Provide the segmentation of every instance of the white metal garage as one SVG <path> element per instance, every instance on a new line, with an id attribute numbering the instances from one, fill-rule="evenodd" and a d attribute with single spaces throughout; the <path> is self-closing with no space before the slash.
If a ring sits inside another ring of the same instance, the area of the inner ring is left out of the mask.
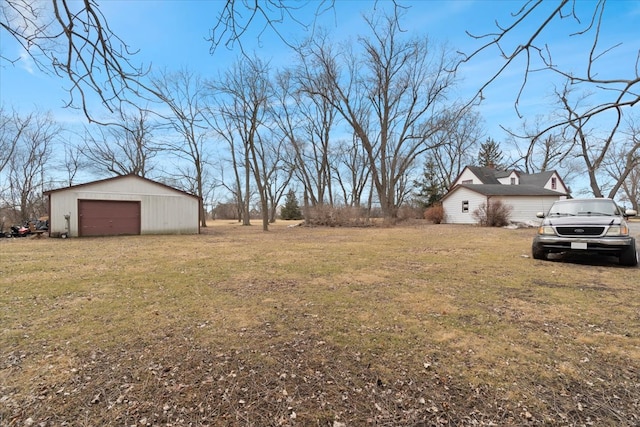
<path id="1" fill-rule="evenodd" d="M 44 192 L 49 198 L 50 235 L 91 236 L 153 234 L 199 234 L 199 223 L 200 201 L 198 197 L 154 181 L 134 175 L 127 175 Z"/>

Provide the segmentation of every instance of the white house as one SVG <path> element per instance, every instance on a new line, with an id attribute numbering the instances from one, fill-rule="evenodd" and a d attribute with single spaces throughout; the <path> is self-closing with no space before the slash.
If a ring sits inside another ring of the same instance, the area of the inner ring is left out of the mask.
<path id="1" fill-rule="evenodd" d="M 445 222 L 450 223 L 471 224 L 477 222 L 473 214 L 480 206 L 494 200 L 499 200 L 504 204 L 512 208 L 510 218 L 512 222 L 533 224 L 538 221 L 536 213 L 542 211 L 547 211 L 553 202 L 567 196 L 568 190 L 561 178 L 556 171 L 550 171 L 528 175 L 518 171 L 502 171 L 486 167 L 466 166 L 454 182 L 450 190 L 442 200 L 445 216 Z"/>
<path id="2" fill-rule="evenodd" d="M 196 196 L 154 181 L 134 175 L 126 175 L 45 192 L 49 199 L 49 232 L 51 236 L 63 235 L 78 236 L 131 235 L 144 234 L 199 234 L 200 199 Z"/>

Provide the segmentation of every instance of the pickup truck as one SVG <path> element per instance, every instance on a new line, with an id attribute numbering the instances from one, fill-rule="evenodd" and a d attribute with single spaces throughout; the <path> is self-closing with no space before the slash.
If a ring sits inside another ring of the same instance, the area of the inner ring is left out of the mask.
<path id="1" fill-rule="evenodd" d="M 612 199 L 602 198 L 595 199 L 571 199 L 559 200 L 554 203 L 546 214 L 541 212 L 536 215 L 542 220 L 532 244 L 532 255 L 534 259 L 546 260 L 549 253 L 569 252 L 574 253 L 595 253 L 618 257 L 620 265 L 629 266 L 638 266 L 638 257 L 635 238 L 630 235 L 627 218 L 637 215 L 637 211 L 629 209 L 624 212 Z"/>

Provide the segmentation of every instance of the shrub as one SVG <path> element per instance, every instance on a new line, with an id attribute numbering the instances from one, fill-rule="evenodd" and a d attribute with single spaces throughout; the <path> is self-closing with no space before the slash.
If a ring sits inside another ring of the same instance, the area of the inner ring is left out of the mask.
<path id="1" fill-rule="evenodd" d="M 413 204 L 405 204 L 400 207 L 397 212 L 397 218 L 399 221 L 403 221 L 422 218 L 423 212 L 423 208 L 417 205 Z"/>
<path id="2" fill-rule="evenodd" d="M 327 205 L 319 205 L 305 209 L 305 225 L 312 226 L 327 226 L 331 227 L 340 226 L 363 226 L 371 224 L 365 209 L 353 207 L 339 207 Z"/>
<path id="3" fill-rule="evenodd" d="M 424 213 L 424 218 L 430 221 L 435 224 L 439 224 L 443 222 L 445 217 L 444 207 L 440 204 L 436 204 L 426 209 Z"/>
<path id="4" fill-rule="evenodd" d="M 513 208 L 510 206 L 505 204 L 500 200 L 489 200 L 485 203 L 484 203 L 477 209 L 473 213 L 474 218 L 478 221 L 479 225 L 490 227 L 500 227 L 508 225 L 510 222 L 510 216 Z"/>

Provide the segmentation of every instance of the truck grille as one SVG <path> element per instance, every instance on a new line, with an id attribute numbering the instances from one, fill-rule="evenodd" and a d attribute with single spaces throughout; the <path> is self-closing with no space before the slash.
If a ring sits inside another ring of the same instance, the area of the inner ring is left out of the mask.
<path id="1" fill-rule="evenodd" d="M 594 227 L 586 227 L 574 226 L 572 227 L 557 227 L 556 229 L 558 234 L 566 236 L 600 236 L 604 231 L 604 227 L 600 226 Z"/>

